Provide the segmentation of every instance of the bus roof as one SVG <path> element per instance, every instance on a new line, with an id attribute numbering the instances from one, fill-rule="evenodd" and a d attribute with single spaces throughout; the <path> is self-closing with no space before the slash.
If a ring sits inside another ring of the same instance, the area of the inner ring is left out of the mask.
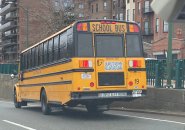
<path id="1" fill-rule="evenodd" d="M 73 23 L 63 29 L 56 33 L 46 38 L 34 45 L 29 47 L 29 48 L 26 49 L 21 52 L 22 53 L 23 53 L 31 49 L 32 48 L 33 48 L 46 41 L 55 36 L 68 29 L 72 27 L 76 24 L 80 22 L 99 22 L 103 21 L 118 22 L 129 23 L 134 24 L 138 24 L 136 22 L 132 21 L 133 22 L 128 21 L 124 21 L 109 19 L 104 20 L 106 19 L 93 19 L 91 20 L 80 20 Z"/>

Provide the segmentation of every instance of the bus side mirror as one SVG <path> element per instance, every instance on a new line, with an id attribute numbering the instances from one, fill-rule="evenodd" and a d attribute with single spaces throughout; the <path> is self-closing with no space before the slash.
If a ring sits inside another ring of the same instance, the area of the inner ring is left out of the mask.
<path id="1" fill-rule="evenodd" d="M 18 78 L 18 76 L 14 74 L 12 74 L 10 75 L 11 79 Z"/>
<path id="2" fill-rule="evenodd" d="M 10 75 L 13 80 L 15 77 L 15 76 L 16 75 L 12 74 Z"/>

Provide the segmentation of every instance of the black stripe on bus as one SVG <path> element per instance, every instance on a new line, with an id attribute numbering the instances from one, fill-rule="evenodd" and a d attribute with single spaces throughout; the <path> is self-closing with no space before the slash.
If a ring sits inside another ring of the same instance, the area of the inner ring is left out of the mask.
<path id="1" fill-rule="evenodd" d="M 77 72 L 94 72 L 94 69 L 73 69 L 69 70 L 57 72 L 46 74 L 40 75 L 29 77 L 23 78 L 23 80 L 30 79 L 38 78 L 43 77 L 57 75 L 70 73 Z"/>
<path id="2" fill-rule="evenodd" d="M 146 68 L 129 68 L 128 71 L 146 71 Z"/>
<path id="3" fill-rule="evenodd" d="M 38 67 L 34 67 L 30 69 L 25 70 L 22 72 L 29 72 L 34 71 L 40 69 L 51 67 L 55 65 L 61 64 L 65 64 L 70 62 L 73 60 L 71 59 L 67 58 L 69 59 L 63 58 L 63 59 L 56 61 L 55 61 L 51 63 L 47 63 L 42 65 Z"/>
<path id="4" fill-rule="evenodd" d="M 72 84 L 72 82 L 70 79 L 69 81 L 65 81 L 55 82 L 41 83 L 35 84 L 29 84 L 19 85 L 19 87 L 29 87 L 40 86 L 53 85 L 59 85 L 68 84 Z"/>

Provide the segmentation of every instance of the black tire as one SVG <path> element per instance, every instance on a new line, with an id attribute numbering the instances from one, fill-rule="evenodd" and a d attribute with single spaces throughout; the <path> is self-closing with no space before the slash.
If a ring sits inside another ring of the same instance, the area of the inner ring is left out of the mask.
<path id="1" fill-rule="evenodd" d="M 17 100 L 17 94 L 15 89 L 14 91 L 14 104 L 15 108 L 21 108 L 22 105 L 20 101 L 19 103 Z"/>
<path id="2" fill-rule="evenodd" d="M 44 115 L 49 115 L 51 113 L 51 109 L 48 103 L 47 102 L 47 96 L 45 90 L 43 90 L 41 94 L 41 105 L 42 111 Z"/>

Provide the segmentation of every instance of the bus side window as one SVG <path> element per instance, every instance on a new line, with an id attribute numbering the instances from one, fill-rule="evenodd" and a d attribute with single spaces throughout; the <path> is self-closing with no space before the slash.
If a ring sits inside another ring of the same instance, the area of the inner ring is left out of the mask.
<path id="1" fill-rule="evenodd" d="M 65 58 L 66 58 L 67 48 L 67 35 L 65 31 L 64 33 L 60 35 L 60 59 Z"/>
<path id="2" fill-rule="evenodd" d="M 49 63 L 53 61 L 53 39 L 50 39 L 49 42 L 48 47 L 48 51 Z"/>
<path id="3" fill-rule="evenodd" d="M 26 61 L 25 59 L 26 65 L 26 71 L 28 68 L 28 61 L 29 63 L 28 56 L 28 52 L 29 51 L 25 52 L 25 57 Z"/>
<path id="4" fill-rule="evenodd" d="M 39 46 L 39 55 L 38 53 L 39 57 L 39 65 L 42 65 L 43 63 L 43 44 L 42 44 L 40 45 Z"/>
<path id="5" fill-rule="evenodd" d="M 30 49 L 32 50 L 31 57 L 32 59 L 31 64 L 32 62 L 31 67 L 32 68 L 36 67 L 35 66 L 35 48 Z"/>
<path id="6" fill-rule="evenodd" d="M 38 65 L 38 47 L 39 46 L 35 47 L 35 67 L 39 66 Z"/>
<path id="7" fill-rule="evenodd" d="M 48 47 L 48 43 L 47 40 L 44 44 L 44 64 L 47 64 L 48 62 L 48 55 L 47 57 L 48 50 L 47 45 Z"/>
<path id="8" fill-rule="evenodd" d="M 20 70 L 22 71 L 24 68 L 24 55 L 22 53 L 20 56 L 20 62 L 21 60 L 20 65 Z"/>
<path id="9" fill-rule="evenodd" d="M 58 60 L 59 58 L 59 36 L 56 36 L 54 39 L 54 61 Z"/>
<path id="10" fill-rule="evenodd" d="M 28 61 L 28 69 L 32 68 L 31 67 L 31 62 L 32 58 L 31 57 L 31 48 L 28 53 L 28 57 L 27 55 Z"/>

